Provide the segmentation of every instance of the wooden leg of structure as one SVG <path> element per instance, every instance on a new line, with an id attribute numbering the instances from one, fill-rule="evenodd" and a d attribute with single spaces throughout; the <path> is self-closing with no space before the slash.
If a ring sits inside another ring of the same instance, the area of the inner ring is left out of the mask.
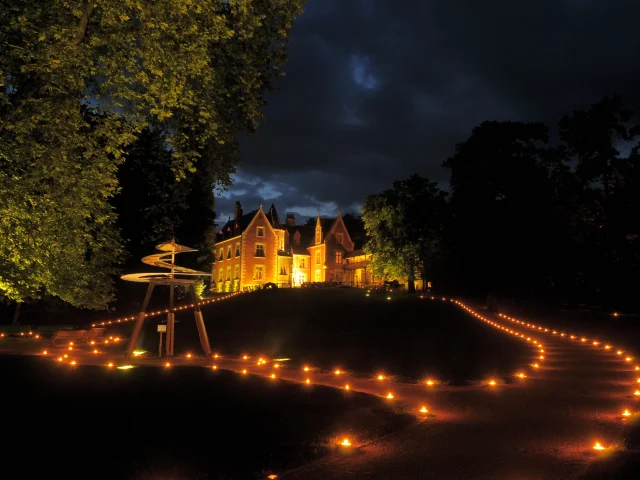
<path id="1" fill-rule="evenodd" d="M 167 327 L 165 343 L 166 345 L 166 353 L 167 357 L 172 357 L 174 354 L 174 335 L 175 317 L 175 313 L 169 313 L 167 320 Z"/>
<path id="2" fill-rule="evenodd" d="M 133 355 L 133 351 L 136 349 L 138 341 L 144 322 L 146 315 L 146 309 L 149 303 L 150 299 L 152 293 L 154 288 L 154 284 L 150 282 L 143 302 L 142 307 L 135 325 L 126 353 L 127 357 L 131 358 Z"/>
<path id="3" fill-rule="evenodd" d="M 198 301 L 194 286 L 191 287 L 194 304 L 194 314 L 201 345 L 203 351 L 206 356 L 211 356 L 211 350 L 208 337 L 204 323 L 202 313 Z"/>

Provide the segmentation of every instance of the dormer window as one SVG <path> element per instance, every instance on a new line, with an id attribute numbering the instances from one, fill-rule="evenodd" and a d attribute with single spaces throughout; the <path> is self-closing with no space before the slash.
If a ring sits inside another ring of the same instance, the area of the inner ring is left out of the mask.
<path id="1" fill-rule="evenodd" d="M 264 237 L 264 227 L 260 226 L 257 227 L 256 236 L 259 237 Z"/>

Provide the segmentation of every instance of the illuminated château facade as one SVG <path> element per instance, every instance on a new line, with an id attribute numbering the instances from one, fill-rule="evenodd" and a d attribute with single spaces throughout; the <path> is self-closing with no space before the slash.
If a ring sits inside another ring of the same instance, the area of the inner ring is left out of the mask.
<path id="1" fill-rule="evenodd" d="M 281 287 L 299 287 L 306 283 L 329 282 L 361 286 L 379 283 L 367 269 L 371 256 L 356 248 L 340 214 L 335 219 L 326 219 L 318 217 L 315 225 L 295 225 L 295 215 L 289 213 L 282 224 L 274 205 L 265 213 L 262 207 L 244 215 L 239 201 L 234 208 L 234 218 L 229 220 L 216 235 L 215 260 L 213 268 L 212 291 L 225 292 L 256 288 L 268 283 L 274 283 Z"/>

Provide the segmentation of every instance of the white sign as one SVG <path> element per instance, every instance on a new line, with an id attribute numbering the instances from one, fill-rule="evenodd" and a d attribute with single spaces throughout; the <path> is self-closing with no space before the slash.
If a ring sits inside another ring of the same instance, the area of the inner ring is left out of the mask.
<path id="1" fill-rule="evenodd" d="M 166 332 L 166 327 L 168 326 L 164 325 L 158 325 L 157 327 L 157 331 L 160 332 Z"/>

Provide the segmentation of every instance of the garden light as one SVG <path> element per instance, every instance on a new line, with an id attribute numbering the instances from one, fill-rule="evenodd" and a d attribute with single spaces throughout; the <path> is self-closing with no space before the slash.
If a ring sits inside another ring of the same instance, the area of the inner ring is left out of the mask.
<path id="1" fill-rule="evenodd" d="M 604 450 L 605 448 L 598 442 L 597 441 L 593 447 L 594 450 Z"/>
<path id="2" fill-rule="evenodd" d="M 341 446 L 346 447 L 350 447 L 352 445 L 349 439 L 348 438 L 344 438 L 340 444 Z"/>
<path id="3" fill-rule="evenodd" d="M 394 395 L 390 392 L 389 392 L 386 397 L 388 399 L 393 399 L 394 397 Z"/>
<path id="4" fill-rule="evenodd" d="M 631 414 L 628 409 L 625 409 L 623 413 L 622 412 L 622 416 L 626 417 L 631 416 Z"/>
<path id="5" fill-rule="evenodd" d="M 309 378 L 308 377 L 305 381 L 306 384 L 310 384 L 311 382 Z"/>
<path id="6" fill-rule="evenodd" d="M 426 407 L 427 406 L 422 406 L 420 410 L 419 411 L 424 414 L 428 413 L 428 411 Z"/>
<path id="7" fill-rule="evenodd" d="M 350 388 L 349 384 L 346 384 L 344 388 L 346 390 L 350 390 Z"/>

